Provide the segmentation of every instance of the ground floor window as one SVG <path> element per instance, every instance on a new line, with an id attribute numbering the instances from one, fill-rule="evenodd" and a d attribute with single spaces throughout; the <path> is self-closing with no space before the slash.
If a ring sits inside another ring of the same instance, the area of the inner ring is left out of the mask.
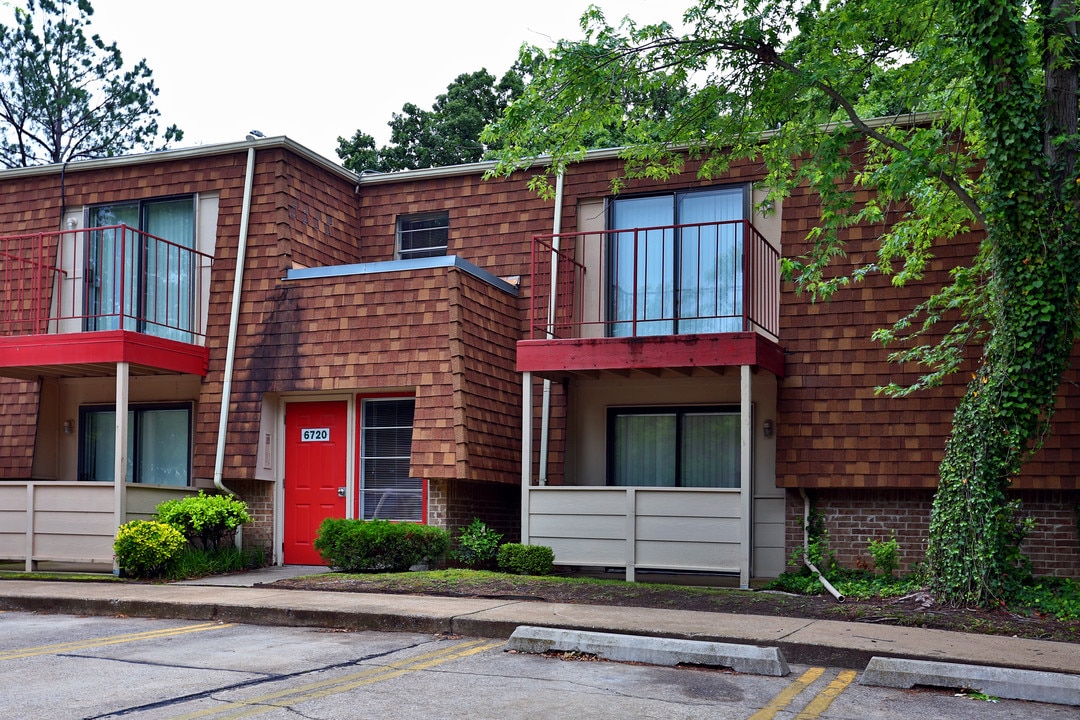
<path id="1" fill-rule="evenodd" d="M 128 410 L 128 447 L 127 478 L 129 482 L 159 485 L 185 486 L 189 485 L 191 453 L 191 404 L 169 404 L 171 405 L 135 406 Z M 114 482 L 116 422 L 115 406 L 91 406 L 80 408 L 80 420 L 79 479 L 86 481 Z"/>
<path id="2" fill-rule="evenodd" d="M 376 519 L 424 522 L 423 479 L 410 478 L 411 448 L 415 399 L 410 398 L 374 398 L 361 400 L 360 497 L 359 518 Z"/>
<path id="3" fill-rule="evenodd" d="M 609 484 L 619 486 L 722 488 L 740 488 L 740 416 L 737 409 L 718 407 L 644 408 L 610 408 L 608 416 Z"/>

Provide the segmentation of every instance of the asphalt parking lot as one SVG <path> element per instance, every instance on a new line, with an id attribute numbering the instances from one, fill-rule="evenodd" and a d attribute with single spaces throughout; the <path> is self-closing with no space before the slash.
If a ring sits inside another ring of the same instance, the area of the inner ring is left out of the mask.
<path id="1" fill-rule="evenodd" d="M 587 656 L 541 655 L 507 652 L 503 640 L 408 633 L 336 630 L 118 617 L 86 617 L 0 612 L 0 716 L 8 720 L 118 718 L 141 720 L 152 718 L 224 720 L 228 718 L 571 718 L 594 717 L 674 718 L 933 718 L 1072 718 L 1076 708 L 1015 701 L 988 702 L 941 691 L 929 692 L 865 687 L 858 684 L 856 672 L 842 668 L 793 665 L 787 677 L 769 677 L 690 667 L 670 667 L 598 661 Z"/>

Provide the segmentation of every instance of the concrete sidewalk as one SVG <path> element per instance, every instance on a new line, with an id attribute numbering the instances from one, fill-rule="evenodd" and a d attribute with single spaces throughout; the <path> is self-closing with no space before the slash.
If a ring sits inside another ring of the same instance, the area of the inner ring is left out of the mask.
<path id="1" fill-rule="evenodd" d="M 164 585 L 18 580 L 0 580 L 0 609 L 36 612 L 214 620 L 267 625 L 314 626 L 451 634 L 508 639 L 519 625 L 780 648 L 788 662 L 863 669 L 873 656 L 1034 670 L 1080 676 L 1080 644 L 1054 642 L 858 623 L 675 610 L 558 604 L 526 601 L 288 590 L 257 586 L 284 577 L 326 571 L 321 568 L 277 568 L 192 582 Z"/>

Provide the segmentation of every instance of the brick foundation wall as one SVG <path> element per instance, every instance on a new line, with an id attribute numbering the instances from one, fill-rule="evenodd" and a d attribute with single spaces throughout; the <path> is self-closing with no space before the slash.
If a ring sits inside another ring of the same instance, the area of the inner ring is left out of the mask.
<path id="1" fill-rule="evenodd" d="M 248 511 L 252 518 L 252 522 L 244 526 L 242 532 L 242 544 L 245 549 L 261 547 L 265 555 L 266 562 L 270 563 L 273 559 L 273 495 L 274 483 L 254 480 L 229 480 L 224 481 L 225 486 L 237 493 L 248 506 Z"/>
<path id="2" fill-rule="evenodd" d="M 521 492 L 519 487 L 505 484 L 456 480 L 435 479 L 428 482 L 428 524 L 446 529 L 455 535 L 460 528 L 468 525 L 475 516 L 503 535 L 506 542 L 520 542 L 520 508 Z"/>
<path id="3" fill-rule="evenodd" d="M 872 567 L 872 559 L 867 548 L 867 538 L 887 539 L 894 530 L 900 546 L 902 573 L 925 558 L 933 494 L 932 490 L 840 489 L 808 490 L 813 511 L 822 515 L 829 534 L 829 546 L 841 567 Z M 1077 528 L 1077 506 L 1080 501 L 1080 491 L 1021 491 L 1015 494 L 1021 499 L 1024 514 L 1036 520 L 1036 527 L 1025 542 L 1023 549 L 1032 562 L 1034 574 L 1043 576 L 1080 577 L 1080 539 Z M 802 547 L 803 502 L 797 491 L 789 491 L 787 499 L 787 530 L 786 547 L 788 555 Z"/>

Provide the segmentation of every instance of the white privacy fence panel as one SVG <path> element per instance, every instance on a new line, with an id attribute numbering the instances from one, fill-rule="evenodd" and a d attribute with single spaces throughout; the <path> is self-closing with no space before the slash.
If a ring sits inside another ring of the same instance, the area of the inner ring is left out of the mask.
<path id="1" fill-rule="evenodd" d="M 0 561 L 24 562 L 27 571 L 32 570 L 37 562 L 48 561 L 85 564 L 107 564 L 111 569 L 113 561 L 113 543 L 117 528 L 114 508 L 116 488 L 112 483 L 92 483 L 44 481 L 40 482 L 0 482 Z M 161 501 L 194 493 L 190 488 L 167 488 L 151 486 L 128 485 L 125 493 L 128 518 L 133 519 L 149 519 Z"/>
<path id="2" fill-rule="evenodd" d="M 523 537 L 525 543 L 553 547 L 556 564 L 626 568 L 627 579 L 632 581 L 637 569 L 684 570 L 739 573 L 744 520 L 740 516 L 740 491 L 735 489 L 646 488 L 638 487 L 547 487 L 529 487 L 526 497 L 528 507 Z"/>

